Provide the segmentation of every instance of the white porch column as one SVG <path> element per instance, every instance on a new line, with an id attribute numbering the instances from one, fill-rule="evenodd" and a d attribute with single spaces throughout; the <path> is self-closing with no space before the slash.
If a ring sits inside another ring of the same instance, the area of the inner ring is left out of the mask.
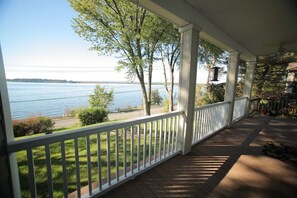
<path id="1" fill-rule="evenodd" d="M 2 55 L 1 46 L 0 47 L 0 168 L 0 194 L 4 197 L 21 197 L 20 191 L 18 170 L 16 156 L 16 154 L 8 155 L 7 150 L 7 142 L 10 142 L 14 140 L 11 117 L 10 108 L 8 97 L 7 85 L 6 80 Z"/>
<path id="2" fill-rule="evenodd" d="M 229 128 L 232 124 L 234 107 L 236 90 L 237 85 L 238 69 L 239 56 L 239 52 L 234 52 L 230 53 L 228 61 L 228 69 L 226 85 L 225 94 L 225 101 L 229 101 L 230 102 L 228 115 L 227 120 L 227 125 Z"/>
<path id="3" fill-rule="evenodd" d="M 245 83 L 244 87 L 243 94 L 244 97 L 248 97 L 248 101 L 247 102 L 245 111 L 245 115 L 248 115 L 250 102 L 252 90 L 252 86 L 254 77 L 254 73 L 256 65 L 256 61 L 247 61 L 246 64 L 247 69 L 246 70 L 245 79 Z"/>
<path id="4" fill-rule="evenodd" d="M 181 34 L 181 64 L 179 80 L 179 94 L 178 109 L 184 112 L 184 122 L 179 122 L 179 147 L 184 155 L 190 152 L 192 143 L 193 126 L 194 108 L 195 94 L 196 84 L 197 62 L 199 35 L 200 28 L 194 24 L 189 24 L 185 26 L 180 28 L 179 31 Z M 184 125 L 184 129 L 183 134 L 181 130 Z"/>

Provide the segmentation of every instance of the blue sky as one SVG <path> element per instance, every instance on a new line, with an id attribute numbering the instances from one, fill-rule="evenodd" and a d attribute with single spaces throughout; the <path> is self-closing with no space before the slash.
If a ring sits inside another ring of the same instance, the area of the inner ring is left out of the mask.
<path id="1" fill-rule="evenodd" d="M 117 59 L 111 56 L 98 56 L 96 52 L 87 50 L 91 45 L 75 34 L 71 26 L 71 19 L 77 15 L 69 5 L 68 1 L 64 0 L 0 0 L 0 39 L 7 79 L 8 78 L 44 78 L 74 80 L 111 81 L 126 81 L 125 72 L 119 73 L 113 70 L 117 64 Z M 163 78 L 162 70 L 156 70 L 153 77 L 153 81 L 159 81 Z M 204 72 L 199 70 L 198 81 L 204 82 L 206 77 Z"/>

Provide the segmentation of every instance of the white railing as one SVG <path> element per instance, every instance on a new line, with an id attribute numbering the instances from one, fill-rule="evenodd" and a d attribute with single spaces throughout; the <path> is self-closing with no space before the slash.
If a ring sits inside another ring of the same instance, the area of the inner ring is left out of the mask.
<path id="1" fill-rule="evenodd" d="M 258 98 L 254 98 L 250 100 L 249 103 L 249 113 L 253 113 L 254 111 L 258 111 L 259 110 L 260 100 L 262 99 Z"/>
<path id="2" fill-rule="evenodd" d="M 226 127 L 227 123 L 227 116 L 229 108 L 229 102 L 221 102 L 213 104 L 212 104 L 196 108 L 195 109 L 194 119 L 193 126 L 193 133 L 192 144 L 195 144 L 201 141 L 216 132 Z"/>
<path id="3" fill-rule="evenodd" d="M 143 172 L 180 152 L 177 144 L 183 140 L 178 140 L 184 131 L 183 124 L 183 112 L 179 111 L 155 116 L 147 117 L 125 122 L 83 128 L 62 133 L 56 133 L 28 139 L 20 140 L 8 143 L 8 151 L 10 154 L 15 153 L 18 159 L 18 163 L 22 196 L 30 197 L 91 197 L 99 195 L 127 180 Z M 196 144 L 208 137 L 221 130 L 227 126 L 230 102 L 222 102 L 195 108 L 194 115 L 192 145 Z M 235 102 L 233 115 L 235 120 L 241 118 L 245 113 L 247 98 L 238 98 Z"/>
<path id="4" fill-rule="evenodd" d="M 162 115 L 153 116 L 125 122 L 101 126 L 88 127 L 63 133 L 58 133 L 27 139 L 12 142 L 8 144 L 8 153 L 17 153 L 21 186 L 21 190 L 24 196 L 38 197 L 67 197 L 74 194 L 76 197 L 99 195 L 109 189 L 142 172 L 166 159 L 170 158 L 179 152 L 177 145 L 177 141 L 179 130 L 178 123 L 183 121 L 182 112 L 174 112 Z M 47 175 L 40 175 L 45 172 Z"/>
<path id="5" fill-rule="evenodd" d="M 233 121 L 235 121 L 241 118 L 245 115 L 246 108 L 247 106 L 248 98 L 246 97 L 239 97 L 241 98 L 236 98 L 235 101 L 233 113 Z"/>

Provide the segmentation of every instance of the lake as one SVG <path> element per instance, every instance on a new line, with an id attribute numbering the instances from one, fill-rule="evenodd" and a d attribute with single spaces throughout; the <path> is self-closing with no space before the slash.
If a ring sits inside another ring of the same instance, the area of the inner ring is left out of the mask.
<path id="1" fill-rule="evenodd" d="M 66 110 L 84 106 L 88 106 L 89 95 L 92 94 L 96 84 L 92 83 L 39 83 L 17 82 L 7 82 L 10 102 L 12 117 L 14 119 L 26 118 L 30 116 L 43 116 L 56 117 L 63 116 Z M 140 85 L 136 84 L 114 84 L 100 83 L 101 86 L 114 90 L 114 102 L 109 108 L 110 111 L 115 111 L 119 108 L 133 107 L 142 105 L 142 95 Z M 153 85 L 152 90 L 158 89 L 161 97 L 165 99 L 166 93 L 164 85 Z M 177 86 L 175 86 L 174 91 L 175 95 L 177 95 Z"/>

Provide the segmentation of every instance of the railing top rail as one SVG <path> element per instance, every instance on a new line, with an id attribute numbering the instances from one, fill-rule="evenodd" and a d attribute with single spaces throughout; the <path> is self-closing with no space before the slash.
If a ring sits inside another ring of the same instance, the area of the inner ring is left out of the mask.
<path id="1" fill-rule="evenodd" d="M 224 102 L 220 102 L 206 105 L 200 107 L 196 107 L 195 110 L 195 111 L 202 110 L 204 109 L 213 107 L 223 105 L 231 103 L 228 101 L 222 101 Z"/>
<path id="2" fill-rule="evenodd" d="M 8 142 L 8 152 L 11 153 L 27 149 L 54 143 L 67 140 L 86 136 L 96 134 L 103 132 L 113 131 L 114 130 L 118 129 L 132 126 L 153 121 L 183 114 L 183 111 L 175 111 L 169 113 L 150 116 L 116 123 L 109 124 L 98 126 L 92 126 L 79 129 L 73 130 L 67 132 L 61 133 L 50 134 L 38 137 L 35 137 L 21 140 L 10 142 Z"/>
<path id="3" fill-rule="evenodd" d="M 248 97 L 242 96 L 243 97 L 239 97 L 235 98 L 235 100 L 239 100 L 248 99 Z"/>

